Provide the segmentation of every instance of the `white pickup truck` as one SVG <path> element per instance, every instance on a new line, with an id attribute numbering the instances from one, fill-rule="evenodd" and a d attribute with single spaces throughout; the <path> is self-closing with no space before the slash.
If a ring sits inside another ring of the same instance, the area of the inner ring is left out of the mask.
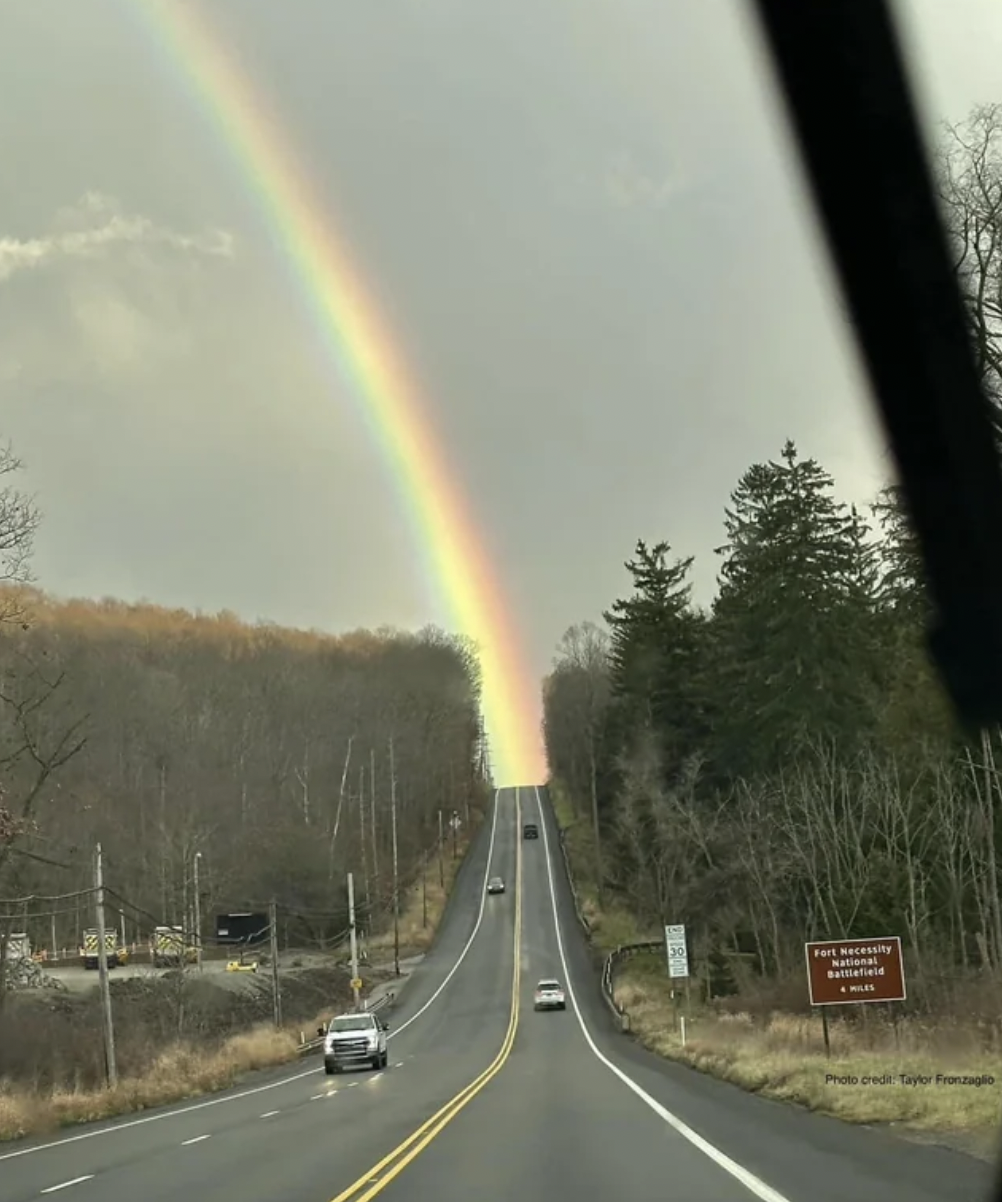
<path id="1" fill-rule="evenodd" d="M 345 1067 L 367 1064 L 374 1069 L 385 1069 L 388 1062 L 387 1024 L 371 1013 L 352 1013 L 335 1016 L 325 1027 L 318 1028 L 318 1034 L 324 1037 L 324 1056 L 325 1074 L 330 1075 L 340 1072 Z"/>

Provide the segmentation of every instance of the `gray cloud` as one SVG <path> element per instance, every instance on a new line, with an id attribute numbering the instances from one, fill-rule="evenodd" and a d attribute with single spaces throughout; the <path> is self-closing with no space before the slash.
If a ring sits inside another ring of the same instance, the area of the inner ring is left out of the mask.
<path id="1" fill-rule="evenodd" d="M 471 516 L 539 672 L 568 623 L 600 612 L 625 584 L 622 564 L 636 538 L 670 538 L 678 553 L 697 555 L 696 595 L 713 595 L 723 506 L 740 472 L 792 439 L 831 468 L 845 497 L 864 502 L 888 472 L 856 357 L 746 5 L 729 0 L 627 0 L 584 6 L 577 0 L 403 0 L 387 5 L 218 0 L 204 11 L 296 164 L 296 178 L 375 295 L 388 333 L 471 507 Z M 0 50 L 0 435 L 12 438 L 45 511 L 35 567 L 41 584 L 57 591 L 138 596 L 329 628 L 441 620 L 426 597 L 427 549 L 412 542 L 400 480 L 357 382 L 337 366 L 337 332 L 318 321 L 311 286 L 287 256 L 281 221 L 258 208 L 259 171 L 237 160 L 204 101 L 193 101 L 164 45 L 117 0 L 37 0 L 5 11 Z M 930 130 L 980 101 L 1001 99 L 1002 10 L 994 0 L 902 0 Z"/>

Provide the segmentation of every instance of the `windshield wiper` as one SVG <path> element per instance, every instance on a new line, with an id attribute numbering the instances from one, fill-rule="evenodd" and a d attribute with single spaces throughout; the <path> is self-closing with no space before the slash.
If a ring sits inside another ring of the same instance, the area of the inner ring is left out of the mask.
<path id="1" fill-rule="evenodd" d="M 974 363 L 966 314 L 932 184 L 932 179 L 888 0 L 753 0 L 765 33 L 830 250 L 850 310 L 862 356 L 897 463 L 901 484 L 922 552 L 936 617 L 929 635 L 930 649 L 962 721 L 974 727 L 1002 720 L 1002 482 L 991 411 Z"/>

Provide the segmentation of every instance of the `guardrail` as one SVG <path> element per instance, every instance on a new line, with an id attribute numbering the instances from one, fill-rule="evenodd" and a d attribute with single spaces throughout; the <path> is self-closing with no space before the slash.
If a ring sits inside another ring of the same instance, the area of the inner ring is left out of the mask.
<path id="1" fill-rule="evenodd" d="M 371 1004 L 364 1004 L 365 1013 L 375 1013 L 380 1011 L 391 1004 L 394 999 L 395 995 L 391 990 Z M 300 1044 L 298 1050 L 300 1057 L 305 1056 L 322 1049 L 325 1036 L 318 1036 Z"/>
<path id="2" fill-rule="evenodd" d="M 576 917 L 585 935 L 586 939 L 590 940 L 593 932 L 590 924 L 581 907 L 579 895 L 565 842 L 565 830 L 558 826 L 558 841 L 569 885 Z"/>
<path id="3" fill-rule="evenodd" d="M 616 971 L 622 963 L 638 954 L 649 954 L 661 951 L 664 945 L 658 940 L 620 945 L 606 957 L 603 967 L 601 982 L 602 995 L 611 1012 L 619 1024 L 622 1031 L 630 1032 L 630 1016 L 626 1008 L 616 1003 L 614 989 Z"/>

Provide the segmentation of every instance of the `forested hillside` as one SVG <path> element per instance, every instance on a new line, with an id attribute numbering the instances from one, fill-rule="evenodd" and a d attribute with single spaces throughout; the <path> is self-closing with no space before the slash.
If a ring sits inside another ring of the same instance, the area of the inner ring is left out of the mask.
<path id="1" fill-rule="evenodd" d="M 465 642 L 431 629 L 416 635 L 361 631 L 341 637 L 243 624 L 230 615 L 204 616 L 112 601 L 56 601 L 25 586 L 38 511 L 13 482 L 20 465 L 8 449 L 0 466 L 7 487 L 0 492 L 0 773 L 0 890 L 3 930 L 28 930 L 36 947 L 76 947 L 81 928 L 93 923 L 93 846 L 103 843 L 107 883 L 125 917 L 129 941 L 145 939 L 156 922 L 191 923 L 196 855 L 206 936 L 215 910 L 258 908 L 277 899 L 284 937 L 319 946 L 346 927 L 345 873 L 355 872 L 363 927 L 386 922 L 392 895 L 391 799 L 395 792 L 401 889 L 438 845 L 440 809 L 447 824 L 455 809 L 465 828 L 479 819 L 484 797 L 477 656 Z"/>
<path id="2" fill-rule="evenodd" d="M 802 977 L 804 939 L 902 934 L 923 988 L 953 977 L 957 968 L 1002 967 L 1002 921 L 997 884 L 998 736 L 971 744 L 956 731 L 922 646 L 923 592 L 918 563 L 893 489 L 881 495 L 871 528 L 863 515 L 839 503 L 831 476 L 788 443 L 777 460 L 752 466 L 740 480 L 726 512 L 719 594 L 709 613 L 693 607 L 688 582 L 692 561 L 673 558 L 668 544 L 638 545 L 628 565 L 633 589 L 608 609 L 605 629 L 588 623 L 569 630 L 545 689 L 545 734 L 551 772 L 566 789 L 579 816 L 596 823 L 603 885 L 644 919 L 689 924 L 702 973 L 713 967 L 720 988 L 732 987 L 749 974 Z"/>
<path id="3" fill-rule="evenodd" d="M 603 627 L 588 622 L 568 630 L 545 688 L 545 737 L 551 772 L 581 821 L 590 822 L 599 894 L 619 900 L 646 922 L 685 922 L 692 932 L 700 974 L 725 990 L 762 975 L 803 983 L 805 938 L 901 934 L 909 954 L 913 998 L 920 1004 L 957 979 L 958 973 L 1002 970 L 1002 917 L 998 883 L 1001 750 L 998 731 L 972 741 L 958 731 L 922 644 L 927 607 L 921 564 L 897 491 L 888 487 L 866 513 L 845 506 L 824 467 L 787 444 L 773 461 L 751 465 L 738 482 L 723 515 L 717 596 L 708 611 L 692 605 L 689 583 L 692 561 L 675 558 L 668 542 L 634 548 L 628 595 L 610 604 Z M 1002 107 L 979 108 L 944 140 L 939 163 L 941 194 L 969 307 L 979 368 L 988 396 L 1002 407 Z"/>

